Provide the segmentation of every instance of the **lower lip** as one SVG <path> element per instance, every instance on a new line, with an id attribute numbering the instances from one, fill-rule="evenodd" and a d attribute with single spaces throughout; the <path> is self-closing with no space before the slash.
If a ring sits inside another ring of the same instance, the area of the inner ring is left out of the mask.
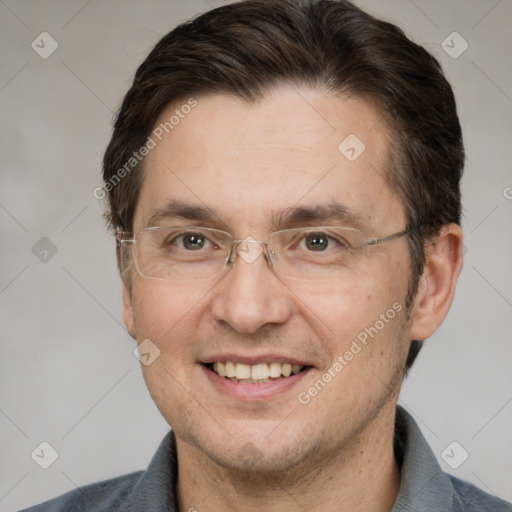
<path id="1" fill-rule="evenodd" d="M 278 395 L 289 390 L 303 379 L 308 372 L 312 369 L 310 367 L 294 375 L 277 379 L 270 382 L 254 383 L 248 383 L 236 382 L 221 376 L 210 370 L 206 366 L 201 365 L 202 370 L 213 385 L 217 390 L 234 398 L 249 401 L 275 398 Z"/>

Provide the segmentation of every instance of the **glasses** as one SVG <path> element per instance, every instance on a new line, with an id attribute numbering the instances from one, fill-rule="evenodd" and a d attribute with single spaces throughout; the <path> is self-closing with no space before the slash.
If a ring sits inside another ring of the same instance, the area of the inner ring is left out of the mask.
<path id="1" fill-rule="evenodd" d="M 271 233 L 266 241 L 256 240 L 250 237 L 243 240 L 234 239 L 228 232 L 204 227 L 188 226 L 184 227 L 150 227 L 142 229 L 134 236 L 130 233 L 123 232 L 118 228 L 117 239 L 120 246 L 124 272 L 133 264 L 142 277 L 178 281 L 183 281 L 207 279 L 222 273 L 231 267 L 239 255 L 246 263 L 253 263 L 262 253 L 272 269 L 279 277 L 306 279 L 329 279 L 355 268 L 364 257 L 367 247 L 389 242 L 409 234 L 415 229 L 404 230 L 385 237 L 366 239 L 360 230 L 344 227 L 330 227 L 326 226 L 288 229 Z"/>

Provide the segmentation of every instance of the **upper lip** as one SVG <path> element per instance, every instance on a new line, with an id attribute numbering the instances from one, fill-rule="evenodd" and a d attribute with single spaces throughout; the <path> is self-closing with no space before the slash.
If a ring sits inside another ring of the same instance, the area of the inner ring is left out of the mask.
<path id="1" fill-rule="evenodd" d="M 201 364 L 209 364 L 217 362 L 230 362 L 253 365 L 268 363 L 280 363 L 282 364 L 289 363 L 293 365 L 309 366 L 313 366 L 312 364 L 306 361 L 298 359 L 295 357 L 276 354 L 267 354 L 253 355 L 230 353 L 219 353 L 210 355 L 201 360 Z"/>

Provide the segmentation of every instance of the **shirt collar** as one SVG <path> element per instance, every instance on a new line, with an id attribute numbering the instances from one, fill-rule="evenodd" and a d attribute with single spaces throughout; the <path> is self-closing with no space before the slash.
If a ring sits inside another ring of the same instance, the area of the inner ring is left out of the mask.
<path id="1" fill-rule="evenodd" d="M 391 512 L 423 512 L 435 510 L 452 511 L 454 498 L 453 493 L 453 487 L 449 477 L 442 470 L 436 458 L 417 425 L 410 414 L 405 411 L 402 407 L 398 406 L 395 427 L 395 448 L 397 459 L 402 460 L 401 469 L 401 483 L 398 496 L 394 506 Z"/>
<path id="2" fill-rule="evenodd" d="M 153 512 L 175 512 L 178 510 L 176 498 L 176 489 L 178 469 L 176 443 L 174 434 L 171 430 L 162 441 L 157 451 L 153 457 L 147 469 L 142 473 L 140 478 L 132 490 L 132 496 L 136 497 L 124 511 L 127 512 L 139 512 L 142 510 L 150 510 Z"/>

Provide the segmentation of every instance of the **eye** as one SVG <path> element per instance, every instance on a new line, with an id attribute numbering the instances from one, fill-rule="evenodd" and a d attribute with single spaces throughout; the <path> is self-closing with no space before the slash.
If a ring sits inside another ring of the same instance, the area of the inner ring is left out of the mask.
<path id="1" fill-rule="evenodd" d="M 174 235 L 167 240 L 167 245 L 174 245 L 181 249 L 188 251 L 197 251 L 205 248 L 209 248 L 213 245 L 211 243 L 203 233 L 199 232 L 188 232 Z"/>
<path id="2" fill-rule="evenodd" d="M 299 248 L 304 249 L 308 251 L 319 252 L 323 252 L 330 249 L 341 248 L 348 248 L 348 245 L 345 241 L 336 239 L 324 232 L 310 232 L 305 235 L 303 239 L 299 243 Z"/>

